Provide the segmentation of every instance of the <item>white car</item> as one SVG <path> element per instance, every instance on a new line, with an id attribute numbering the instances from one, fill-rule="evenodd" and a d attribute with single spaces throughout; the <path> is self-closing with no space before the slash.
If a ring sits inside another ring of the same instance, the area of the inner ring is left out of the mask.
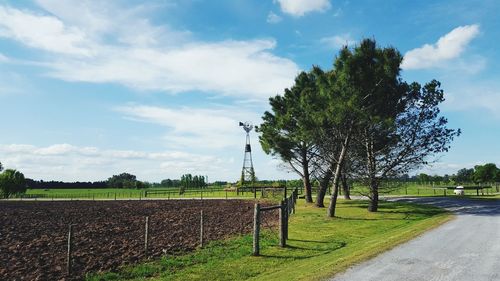
<path id="1" fill-rule="evenodd" d="M 464 195 L 464 187 L 462 186 L 457 186 L 454 190 L 454 194 L 457 195 Z"/>

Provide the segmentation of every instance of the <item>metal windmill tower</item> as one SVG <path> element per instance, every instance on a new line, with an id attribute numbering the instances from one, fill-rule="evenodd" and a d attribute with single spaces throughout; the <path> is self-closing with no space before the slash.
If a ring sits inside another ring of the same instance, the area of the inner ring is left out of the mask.
<path id="1" fill-rule="evenodd" d="M 255 174 L 253 166 L 251 151 L 250 139 L 249 132 L 253 129 L 252 125 L 248 122 L 239 122 L 239 126 L 243 127 L 246 133 L 246 141 L 244 157 L 243 165 L 242 169 L 240 182 L 242 186 L 243 185 L 249 183 L 254 183 L 256 178 L 255 179 Z"/>

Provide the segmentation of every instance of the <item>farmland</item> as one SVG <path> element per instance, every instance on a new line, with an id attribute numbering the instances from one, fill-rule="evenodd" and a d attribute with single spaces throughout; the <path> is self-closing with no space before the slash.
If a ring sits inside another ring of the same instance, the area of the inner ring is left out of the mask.
<path id="1" fill-rule="evenodd" d="M 115 272 L 90 276 L 88 280 L 208 280 L 316 280 L 325 279 L 345 269 L 354 264 L 372 257 L 447 221 L 451 218 L 449 213 L 434 207 L 383 201 L 380 212 L 374 213 L 366 212 L 367 202 L 358 200 L 340 200 L 337 218 L 332 219 L 325 216 L 325 209 L 317 208 L 299 199 L 296 213 L 291 216 L 289 239 L 285 248 L 278 247 L 277 233 L 269 230 L 262 240 L 261 257 L 252 257 L 252 240 L 250 234 L 222 241 L 215 241 L 206 247 L 184 255 L 168 255 L 156 260 L 132 266 L 127 266 Z"/>
<path id="2" fill-rule="evenodd" d="M 0 268 L 0 280 L 14 280 L 21 277 L 25 280 L 58 280 L 65 277 L 67 269 L 65 265 L 68 225 L 73 224 L 73 278 L 79 279 L 87 273 L 108 270 L 113 270 L 122 265 L 135 263 L 144 258 L 144 218 L 149 215 L 150 257 L 158 257 L 163 254 L 170 254 L 192 250 L 198 247 L 200 215 L 200 210 L 204 211 L 205 227 L 205 237 L 207 241 L 225 238 L 232 235 L 250 233 L 252 225 L 253 202 L 238 200 L 189 200 L 151 201 L 109 201 L 3 202 L 0 206 L 0 263 L 7 266 Z M 275 214 L 270 213 L 265 219 L 267 223 L 273 225 L 276 218 Z"/>

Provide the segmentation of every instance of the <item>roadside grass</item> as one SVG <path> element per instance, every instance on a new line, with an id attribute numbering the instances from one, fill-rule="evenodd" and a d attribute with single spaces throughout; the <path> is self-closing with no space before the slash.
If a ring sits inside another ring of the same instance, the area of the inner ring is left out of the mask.
<path id="1" fill-rule="evenodd" d="M 209 243 L 205 248 L 189 253 L 181 253 L 165 256 L 160 259 L 124 267 L 117 272 L 89 275 L 86 280 L 318 280 L 330 277 L 354 264 L 372 257 L 397 245 L 413 238 L 428 230 L 438 226 L 452 218 L 451 214 L 439 208 L 396 202 L 381 202 L 379 212 L 373 213 L 366 212 L 367 202 L 358 200 L 349 201 L 339 200 L 336 218 L 326 218 L 326 209 L 305 204 L 303 200 L 299 200 L 296 214 L 291 216 L 288 245 L 285 249 L 278 247 L 278 231 L 266 229 L 261 240 L 261 257 L 251 257 L 252 240 L 251 235 L 247 235 Z"/>
<path id="2" fill-rule="evenodd" d="M 454 185 L 452 184 L 437 184 L 433 185 L 413 183 L 414 182 L 407 183 L 399 182 L 401 183 L 392 182 L 382 184 L 379 191 L 382 196 L 390 195 L 399 196 L 413 196 L 423 197 L 446 196 L 454 196 L 453 189 L 448 189 L 446 188 Z M 365 195 L 369 193 L 368 187 L 358 183 L 351 186 L 351 195 Z M 485 196 L 493 194 L 497 191 L 496 186 L 494 185 L 490 188 L 486 188 L 482 191 L 479 191 L 480 196 Z M 464 191 L 466 196 L 477 196 L 477 191 L 474 189 L 465 189 Z"/>
<path id="3" fill-rule="evenodd" d="M 471 196 L 468 196 L 468 195 L 461 198 L 475 199 L 486 200 L 499 200 L 500 198 L 500 194 L 492 194 L 490 195 Z"/>

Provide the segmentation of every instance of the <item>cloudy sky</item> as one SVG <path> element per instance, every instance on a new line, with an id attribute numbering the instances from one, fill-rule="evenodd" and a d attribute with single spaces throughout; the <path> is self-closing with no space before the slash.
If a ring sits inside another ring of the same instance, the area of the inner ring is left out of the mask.
<path id="1" fill-rule="evenodd" d="M 291 86 L 296 73 L 316 65 L 330 69 L 334 57 L 343 44 L 353 45 L 362 38 L 375 38 L 381 46 L 394 46 L 404 54 L 403 75 L 405 80 L 424 83 L 432 79 L 441 81 L 447 99 L 442 108 L 452 127 L 462 129 L 463 135 L 454 142 L 450 152 L 439 157 L 439 162 L 425 169 L 428 173 L 452 173 L 460 168 L 486 162 L 500 163 L 498 140 L 500 133 L 500 75 L 498 44 L 500 36 L 500 3 L 495 0 L 406 1 L 396 0 L 373 1 L 317 0 L 194 0 L 120 1 L 40 0 L 28 1 L 0 1 L 0 160 L 6 167 L 20 169 L 27 177 L 48 180 L 101 180 L 125 171 L 136 174 L 140 180 L 159 181 L 165 178 L 177 178 L 184 173 L 208 175 L 210 180 L 238 180 L 243 159 L 244 134 L 237 121 L 249 121 L 258 125 L 263 112 L 268 109 L 268 98 Z M 277 160 L 263 154 L 254 133 L 252 138 L 256 175 L 262 179 L 295 178 Z"/>

